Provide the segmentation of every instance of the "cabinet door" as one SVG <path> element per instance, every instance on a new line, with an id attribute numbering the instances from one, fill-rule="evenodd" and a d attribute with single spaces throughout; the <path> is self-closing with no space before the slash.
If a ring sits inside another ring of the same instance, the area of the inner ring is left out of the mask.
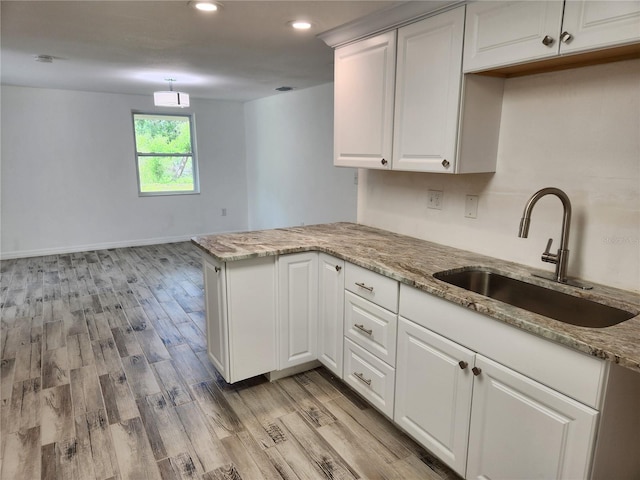
<path id="1" fill-rule="evenodd" d="M 394 418 L 397 424 L 433 453 L 439 457 L 460 475 L 464 477 L 467 455 L 467 444 L 472 395 L 473 376 L 470 370 L 474 365 L 475 353 L 401 317 L 398 326 L 398 353 L 396 371 L 396 397 Z"/>
<path id="2" fill-rule="evenodd" d="M 546 1 L 480 1 L 470 3 L 467 7 L 467 13 L 464 46 L 464 72 L 470 72 L 483 70 L 499 66 L 542 59 L 558 55 L 563 8 L 563 0 Z"/>
<path id="3" fill-rule="evenodd" d="M 581 1 L 569 0 L 565 5 L 562 30 L 571 35 L 570 39 L 563 38 L 559 53 L 570 53 L 627 43 L 638 42 L 640 38 L 640 1 L 618 1 L 620 0 L 604 1 L 582 0 Z"/>
<path id="4" fill-rule="evenodd" d="M 396 45 L 395 32 L 389 32 L 335 50 L 334 124 L 334 165 L 341 166 L 387 169 L 391 168 L 395 57 Z"/>
<path id="5" fill-rule="evenodd" d="M 343 326 L 345 261 L 320 253 L 319 258 L 318 314 L 318 360 L 331 371 L 341 379 L 343 374 Z"/>
<path id="6" fill-rule="evenodd" d="M 226 277 L 225 264 L 213 261 L 203 255 L 204 275 L 206 298 L 205 306 L 206 310 L 206 328 L 208 357 L 214 366 L 225 379 L 229 381 L 228 331 L 226 297 Z"/>
<path id="7" fill-rule="evenodd" d="M 393 169 L 398 170 L 441 172 L 455 172 L 455 163 L 460 95 L 462 53 L 465 11 L 462 7 L 398 29 L 398 42 L 393 159 Z"/>
<path id="8" fill-rule="evenodd" d="M 516 478 L 567 479 L 588 478 L 598 415 L 597 411 L 590 408 L 484 357 L 476 355 L 476 367 L 481 368 L 481 374 L 474 379 L 472 416 L 471 420 L 467 474 L 467 479 L 512 479 Z"/>
<path id="9" fill-rule="evenodd" d="M 314 252 L 281 256 L 278 261 L 279 289 L 280 352 L 279 365 L 280 370 L 317 359 L 317 312 L 318 290 L 318 254 Z"/>

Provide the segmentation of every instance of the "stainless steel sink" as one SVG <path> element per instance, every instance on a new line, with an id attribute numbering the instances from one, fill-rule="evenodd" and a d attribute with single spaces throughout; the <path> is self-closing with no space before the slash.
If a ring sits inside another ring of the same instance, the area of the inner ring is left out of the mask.
<path id="1" fill-rule="evenodd" d="M 612 326 L 634 317 L 638 313 L 630 312 L 582 298 L 570 295 L 548 288 L 514 279 L 494 272 L 477 269 L 443 271 L 432 275 L 437 279 L 526 310 L 573 325 L 594 328 L 602 328 Z"/>

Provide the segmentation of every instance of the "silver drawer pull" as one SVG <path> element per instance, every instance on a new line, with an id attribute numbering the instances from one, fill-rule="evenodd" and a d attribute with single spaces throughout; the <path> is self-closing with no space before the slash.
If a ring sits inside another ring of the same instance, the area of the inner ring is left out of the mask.
<path id="1" fill-rule="evenodd" d="M 353 375 L 361 381 L 367 385 L 370 386 L 372 381 L 370 380 L 372 379 L 365 379 L 363 373 L 358 373 L 354 372 Z"/>
<path id="2" fill-rule="evenodd" d="M 360 282 L 355 282 L 355 286 L 356 285 L 359 287 L 369 291 L 369 292 L 373 292 L 374 288 L 373 286 L 370 287 L 365 285 L 364 283 Z"/>
<path id="3" fill-rule="evenodd" d="M 372 335 L 372 329 L 366 329 L 363 324 L 354 324 L 354 327 L 358 329 L 364 333 L 370 336 Z"/>

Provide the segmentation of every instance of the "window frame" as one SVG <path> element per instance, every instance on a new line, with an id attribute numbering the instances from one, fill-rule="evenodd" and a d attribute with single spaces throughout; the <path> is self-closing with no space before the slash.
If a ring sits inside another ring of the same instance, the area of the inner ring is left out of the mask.
<path id="1" fill-rule="evenodd" d="M 200 195 L 199 175 L 196 148 L 196 143 L 195 122 L 193 113 L 176 113 L 154 112 L 132 110 L 131 116 L 134 145 L 134 156 L 138 194 L 139 197 L 167 196 L 180 195 Z M 187 118 L 189 122 L 190 130 L 191 150 L 190 155 L 192 160 L 193 180 L 194 190 L 172 191 L 164 191 L 142 192 L 141 185 L 139 159 L 146 157 L 175 157 L 179 154 L 153 153 L 142 153 L 138 151 L 135 127 L 135 120 L 137 115 L 146 115 L 158 117 L 180 117 Z"/>

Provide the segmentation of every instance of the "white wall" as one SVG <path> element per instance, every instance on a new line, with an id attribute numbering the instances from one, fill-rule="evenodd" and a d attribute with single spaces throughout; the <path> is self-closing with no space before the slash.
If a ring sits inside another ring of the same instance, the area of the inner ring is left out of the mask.
<path id="1" fill-rule="evenodd" d="M 154 109 L 151 96 L 122 95 L 2 86 L 1 250 L 4 258 L 183 239 L 195 234 L 245 229 L 247 225 L 247 201 L 243 103 L 194 99 L 192 108 L 184 110 L 195 114 L 201 195 L 139 197 L 137 191 L 131 111 L 176 111 Z M 227 208 L 228 216 L 221 217 L 222 207 Z"/>
<path id="2" fill-rule="evenodd" d="M 456 176 L 361 170 L 358 197 L 358 222 L 536 267 L 553 270 L 553 266 L 539 261 L 548 237 L 554 237 L 554 252 L 558 245 L 562 211 L 560 202 L 554 197 L 545 197 L 534 208 L 529 239 L 516 238 L 524 204 L 532 193 L 545 186 L 556 186 L 568 193 L 573 205 L 573 219 L 570 243 L 570 275 L 629 290 L 640 291 L 640 61 L 629 61 L 511 79 L 506 81 L 499 145 L 497 170 L 495 174 Z M 479 195 L 478 219 L 464 218 L 465 194 Z M 427 208 L 427 189 L 444 190 L 444 205 L 441 211 Z"/>
<path id="3" fill-rule="evenodd" d="M 333 168 L 333 83 L 274 96 L 250 102 L 245 105 L 246 142 L 249 203 L 249 228 L 260 229 L 339 221 L 355 221 L 357 188 L 354 182 L 355 169 Z"/>

